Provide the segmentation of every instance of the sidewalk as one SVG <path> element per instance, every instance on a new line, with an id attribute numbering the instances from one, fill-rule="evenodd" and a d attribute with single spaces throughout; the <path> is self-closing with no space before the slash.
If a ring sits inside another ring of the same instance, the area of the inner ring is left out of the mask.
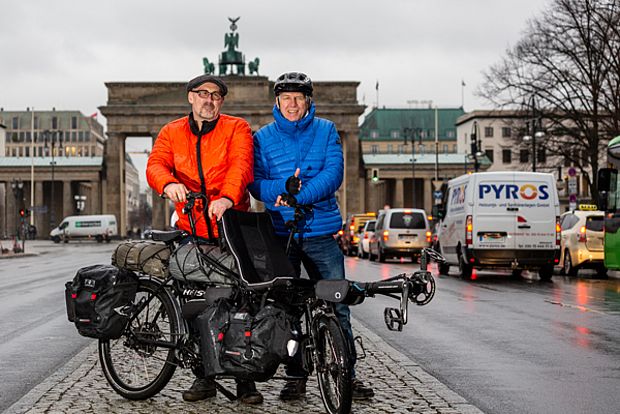
<path id="1" fill-rule="evenodd" d="M 264 394 L 265 402 L 258 406 L 249 406 L 229 401 L 219 393 L 215 398 L 193 403 L 184 402 L 180 393 L 192 384 L 191 371 L 178 369 L 169 384 L 154 398 L 144 401 L 130 401 L 124 399 L 113 391 L 102 375 L 97 356 L 97 344 L 94 342 L 72 360 L 8 409 L 5 413 L 74 413 L 78 412 L 101 413 L 202 413 L 206 412 L 229 413 L 325 413 L 315 377 L 309 378 L 307 398 L 294 402 L 282 402 L 277 398 L 284 382 L 276 380 L 257 384 L 257 388 Z M 362 336 L 367 356 L 358 362 L 357 370 L 363 380 L 375 389 L 375 397 L 368 401 L 354 402 L 352 412 L 359 413 L 409 413 L 440 414 L 482 414 L 482 412 L 427 373 L 417 364 L 390 346 L 378 336 L 353 320 L 354 333 Z M 226 380 L 222 383 L 234 392 L 234 382 Z"/>

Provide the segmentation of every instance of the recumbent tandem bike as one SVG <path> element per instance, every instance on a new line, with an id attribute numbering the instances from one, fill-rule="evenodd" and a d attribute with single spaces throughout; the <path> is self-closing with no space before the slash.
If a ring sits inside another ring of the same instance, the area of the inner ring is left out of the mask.
<path id="1" fill-rule="evenodd" d="M 420 258 L 420 270 L 410 274 L 405 273 L 380 281 L 364 283 L 345 280 L 311 280 L 297 277 L 287 255 L 299 221 L 312 214 L 312 208 L 298 204 L 290 194 L 283 194 L 295 210 L 294 219 L 289 222 L 290 233 L 286 249 L 277 241 L 269 213 L 241 212 L 228 208 L 219 224 L 219 249 L 229 254 L 232 264 L 197 249 L 200 270 L 219 275 L 215 282 L 181 280 L 154 268 L 123 266 L 96 266 L 80 269 L 74 280 L 66 284 L 67 313 L 81 334 L 99 339 L 99 358 L 105 378 L 116 392 L 127 399 L 141 400 L 153 397 L 168 384 L 177 367 L 204 372 L 219 379 L 234 378 L 244 380 L 297 379 L 275 376 L 278 366 L 290 360 L 299 349 L 304 370 L 310 375 L 315 373 L 323 403 L 327 413 L 350 413 L 352 403 L 350 349 L 333 309 L 333 303 L 359 304 L 367 297 L 382 295 L 398 299 L 401 306 L 383 310 L 387 329 L 401 331 L 408 320 L 408 301 L 423 306 L 431 301 L 435 292 L 435 280 L 426 267 L 431 260 L 442 262 L 443 258 L 433 249 L 423 249 Z M 188 238 L 195 249 L 203 241 L 195 235 L 195 219 L 192 211 L 197 200 L 207 201 L 203 194 L 188 193 L 183 213 L 188 214 L 192 235 L 179 230 L 150 232 L 160 251 L 170 252 L 170 261 L 174 260 L 175 254 L 189 245 L 178 242 Z M 233 401 L 237 397 L 218 382 L 217 389 Z M 106 296 L 105 287 L 116 286 L 116 291 Z M 101 276 L 103 268 L 114 275 Z M 105 307 L 114 309 L 105 316 Z"/>

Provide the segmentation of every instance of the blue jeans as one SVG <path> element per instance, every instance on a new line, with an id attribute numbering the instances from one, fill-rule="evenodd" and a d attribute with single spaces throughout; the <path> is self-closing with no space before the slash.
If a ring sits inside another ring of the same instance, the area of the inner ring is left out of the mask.
<path id="1" fill-rule="evenodd" d="M 304 238 L 295 241 L 291 246 L 291 250 L 289 253 L 289 259 L 293 266 L 298 277 L 301 275 L 301 264 L 303 264 L 311 280 L 330 279 L 344 279 L 344 257 L 333 236 L 329 235 Z M 341 325 L 342 329 L 351 351 L 351 360 L 350 358 L 352 376 L 355 377 L 355 372 L 354 367 L 356 360 L 356 352 L 350 320 L 350 310 L 348 305 L 340 304 L 334 304 L 334 311 Z M 286 369 L 287 375 L 294 376 L 301 376 L 306 375 L 300 368 L 300 363 L 298 367 L 289 364 Z"/>

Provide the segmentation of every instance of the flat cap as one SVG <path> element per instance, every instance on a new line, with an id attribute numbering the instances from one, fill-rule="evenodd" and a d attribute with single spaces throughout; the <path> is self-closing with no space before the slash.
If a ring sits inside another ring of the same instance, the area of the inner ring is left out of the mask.
<path id="1" fill-rule="evenodd" d="M 188 92 L 196 88 L 205 83 L 209 82 L 215 84 L 219 87 L 221 95 L 226 97 L 228 90 L 226 84 L 219 78 L 208 74 L 204 74 L 194 78 L 187 83 L 187 92 Z"/>

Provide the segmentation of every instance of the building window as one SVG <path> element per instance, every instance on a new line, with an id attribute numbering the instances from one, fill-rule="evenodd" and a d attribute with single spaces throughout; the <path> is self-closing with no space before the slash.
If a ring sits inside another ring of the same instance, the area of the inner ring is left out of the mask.
<path id="1" fill-rule="evenodd" d="M 17 117 L 13 117 L 12 120 L 12 129 L 18 129 L 19 127 L 19 118 Z"/>
<path id="2" fill-rule="evenodd" d="M 76 142 L 77 140 L 77 134 L 74 130 L 72 133 L 71 131 L 71 140 L 72 142 Z"/>
<path id="3" fill-rule="evenodd" d="M 503 149 L 502 152 L 502 162 L 505 164 L 509 164 L 512 162 L 511 157 L 512 154 L 511 149 Z"/>
<path id="4" fill-rule="evenodd" d="M 89 154 L 89 147 L 84 147 L 84 156 L 88 156 Z"/>
<path id="5" fill-rule="evenodd" d="M 371 151 L 374 155 L 375 154 L 378 152 L 378 144 L 377 146 L 376 144 L 371 146 Z"/>
<path id="6" fill-rule="evenodd" d="M 424 155 L 425 153 L 425 145 L 419 145 L 419 149 L 418 151 L 420 155 Z"/>
<path id="7" fill-rule="evenodd" d="M 448 153 L 448 146 L 447 144 L 443 144 L 443 153 L 446 154 Z"/>
<path id="8" fill-rule="evenodd" d="M 543 146 L 542 148 L 539 148 L 537 152 L 537 163 L 541 163 L 542 164 L 546 163 L 546 150 Z"/>
<path id="9" fill-rule="evenodd" d="M 378 138 L 379 136 L 379 132 L 376 130 L 372 130 L 370 133 L 370 137 L 374 139 Z"/>
<path id="10" fill-rule="evenodd" d="M 86 131 L 85 134 L 85 141 L 89 142 L 90 140 L 90 131 Z"/>
<path id="11" fill-rule="evenodd" d="M 34 129 L 39 129 L 39 119 L 36 115 L 34 118 Z"/>
<path id="12" fill-rule="evenodd" d="M 25 147 L 25 156 L 28 157 L 30 156 L 30 150 L 29 152 L 30 148 L 29 147 Z"/>
<path id="13" fill-rule="evenodd" d="M 446 136 L 449 138 L 455 138 L 455 134 L 456 135 L 454 130 L 451 129 L 446 132 Z"/>
<path id="14" fill-rule="evenodd" d="M 511 137 L 511 128 L 509 127 L 502 127 L 502 137 L 507 138 Z"/>
<path id="15" fill-rule="evenodd" d="M 491 162 L 492 164 L 494 161 L 494 150 L 492 149 L 487 149 L 486 148 L 485 153 L 487 157 Z"/>
<path id="16" fill-rule="evenodd" d="M 58 120 L 57 116 L 53 116 L 52 119 L 52 129 L 58 129 Z"/>
<path id="17" fill-rule="evenodd" d="M 78 140 L 80 141 L 78 142 L 83 142 L 84 140 L 84 133 L 83 131 L 79 131 L 78 136 L 79 136 Z"/>
<path id="18" fill-rule="evenodd" d="M 387 152 L 391 154 L 393 151 L 393 144 L 388 144 L 387 147 Z"/>
<path id="19" fill-rule="evenodd" d="M 453 144 L 453 151 L 451 152 L 456 153 L 457 151 L 457 144 Z"/>
<path id="20" fill-rule="evenodd" d="M 11 150 L 13 158 L 14 157 L 18 156 L 17 155 L 17 148 L 13 147 Z"/>
<path id="21" fill-rule="evenodd" d="M 399 144 L 398 147 L 398 153 L 401 154 L 404 152 L 404 146 L 403 144 Z"/>
<path id="22" fill-rule="evenodd" d="M 520 163 L 528 163 L 529 161 L 529 150 L 527 149 L 521 149 L 520 151 L 520 155 L 519 159 Z"/>
<path id="23" fill-rule="evenodd" d="M 492 127 L 485 127 L 484 130 L 484 134 L 485 138 L 492 138 L 494 135 L 494 128 Z"/>
<path id="24" fill-rule="evenodd" d="M 391 138 L 395 139 L 399 139 L 400 137 L 400 131 L 398 130 L 392 130 L 391 133 Z"/>
<path id="25" fill-rule="evenodd" d="M 22 130 L 19 134 L 19 142 L 24 142 L 25 140 L 25 132 L 23 131 Z"/>
<path id="26" fill-rule="evenodd" d="M 77 118 L 76 116 L 72 116 L 71 119 L 71 129 L 77 129 Z"/>
<path id="27" fill-rule="evenodd" d="M 424 130 L 420 130 L 422 131 L 419 131 L 419 137 L 422 139 L 426 138 L 427 134 L 428 133 Z"/>

